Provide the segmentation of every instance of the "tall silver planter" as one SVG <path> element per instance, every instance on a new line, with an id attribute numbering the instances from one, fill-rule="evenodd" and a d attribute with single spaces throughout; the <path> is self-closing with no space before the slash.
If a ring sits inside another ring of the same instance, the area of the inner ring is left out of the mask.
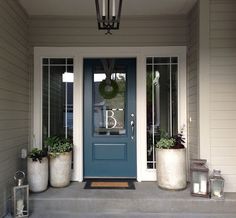
<path id="1" fill-rule="evenodd" d="M 54 187 L 64 187 L 69 185 L 71 178 L 71 169 L 72 155 L 72 151 L 70 152 L 60 153 L 56 154 L 56 156 L 55 157 L 49 153 L 50 159 L 50 185 Z"/>
<path id="2" fill-rule="evenodd" d="M 178 149 L 162 149 L 156 148 L 157 168 L 157 178 L 158 186 L 162 188 L 167 189 L 178 190 L 185 189 L 187 184 L 186 160 L 186 148 Z"/>
<path id="3" fill-rule="evenodd" d="M 40 163 L 37 159 L 37 161 L 33 161 L 32 158 L 28 158 L 27 161 L 27 171 L 29 187 L 30 191 L 35 192 L 41 192 L 46 190 L 48 186 L 48 159 L 47 157 L 43 157 Z"/>

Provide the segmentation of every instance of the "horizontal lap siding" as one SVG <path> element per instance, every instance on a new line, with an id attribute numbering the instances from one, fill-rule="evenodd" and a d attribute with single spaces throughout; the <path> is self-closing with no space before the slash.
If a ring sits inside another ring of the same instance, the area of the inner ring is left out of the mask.
<path id="1" fill-rule="evenodd" d="M 33 16 L 30 20 L 30 42 L 32 46 L 157 46 L 186 45 L 186 38 L 187 24 L 185 16 L 161 16 L 147 18 L 147 17 L 128 18 L 122 17 L 119 31 L 112 31 L 113 35 L 111 36 L 105 35 L 105 31 L 99 31 L 97 27 L 96 18 L 72 17 L 41 17 Z"/>
<path id="2" fill-rule="evenodd" d="M 15 0 L 4 0 L 0 2 L 0 71 L 0 176 L 0 218 L 7 212 L 7 206 L 6 204 L 10 195 L 10 191 L 13 181 L 13 177 L 16 170 L 24 168 L 24 161 L 19 159 L 20 149 L 28 147 L 29 127 L 29 82 L 28 59 L 28 17 Z"/>
<path id="3" fill-rule="evenodd" d="M 226 191 L 236 191 L 236 122 L 236 47 L 236 0 L 211 0 L 210 11 L 210 88 L 210 128 L 211 150 L 211 161 L 212 168 L 220 168 L 226 180 Z"/>
<path id="4" fill-rule="evenodd" d="M 194 8 L 190 11 L 188 19 L 189 23 L 188 24 L 189 33 L 188 31 L 188 44 L 187 67 L 187 87 L 188 95 L 187 93 L 188 117 L 188 121 L 191 117 L 191 122 L 189 122 L 188 129 L 188 138 L 189 154 L 191 159 L 195 158 L 199 158 L 199 144 L 198 140 L 199 134 L 198 127 L 199 129 L 199 124 L 198 119 L 199 115 L 198 108 L 198 58 L 199 48 L 198 50 L 199 43 L 198 39 L 199 11 L 198 4 L 196 4 Z"/>

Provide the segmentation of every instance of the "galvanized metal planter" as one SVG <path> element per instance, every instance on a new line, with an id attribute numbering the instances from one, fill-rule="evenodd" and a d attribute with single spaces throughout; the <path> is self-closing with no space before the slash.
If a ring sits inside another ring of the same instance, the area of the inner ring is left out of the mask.
<path id="1" fill-rule="evenodd" d="M 157 170 L 157 178 L 158 186 L 165 189 L 179 190 L 184 189 L 186 188 L 187 182 L 186 160 L 186 148 L 178 149 L 162 149 L 156 148 Z"/>

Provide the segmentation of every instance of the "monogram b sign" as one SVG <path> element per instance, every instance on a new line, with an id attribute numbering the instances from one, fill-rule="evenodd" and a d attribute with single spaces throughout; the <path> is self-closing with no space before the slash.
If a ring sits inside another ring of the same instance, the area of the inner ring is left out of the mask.
<path id="1" fill-rule="evenodd" d="M 106 125 L 106 129 L 112 129 L 116 127 L 117 125 L 117 121 L 114 115 L 115 115 L 114 111 L 112 110 L 106 110 L 106 119 L 105 123 Z"/>
<path id="2" fill-rule="evenodd" d="M 123 122 L 121 121 L 123 117 L 123 109 L 113 109 L 111 110 L 106 110 L 105 119 L 105 125 L 106 129 L 110 129 L 119 128 L 119 129 L 123 128 Z"/>

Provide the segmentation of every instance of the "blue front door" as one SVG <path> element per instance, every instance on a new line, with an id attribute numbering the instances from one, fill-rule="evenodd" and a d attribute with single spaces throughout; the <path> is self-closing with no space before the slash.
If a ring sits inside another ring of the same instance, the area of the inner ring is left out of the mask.
<path id="1" fill-rule="evenodd" d="M 136 178 L 136 92 L 136 59 L 132 58 L 117 59 L 84 59 L 84 178 L 100 177 L 111 178 Z"/>

